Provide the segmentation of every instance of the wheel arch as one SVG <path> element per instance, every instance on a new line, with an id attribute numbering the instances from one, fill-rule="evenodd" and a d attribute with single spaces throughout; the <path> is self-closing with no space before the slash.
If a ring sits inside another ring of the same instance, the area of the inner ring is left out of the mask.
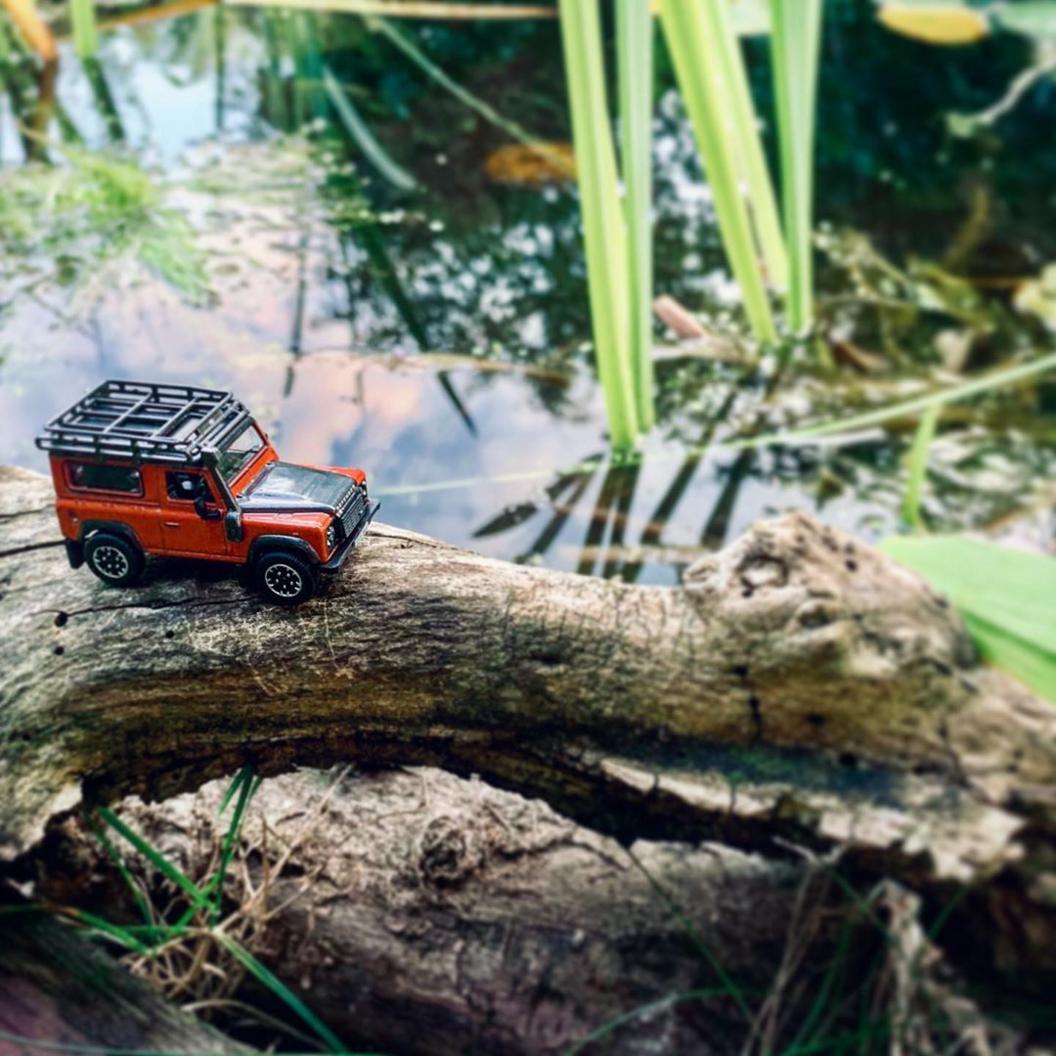
<path id="1" fill-rule="evenodd" d="M 260 535 L 251 542 L 247 558 L 247 565 L 253 567 L 264 556 L 268 554 L 285 552 L 294 554 L 308 561 L 309 565 L 314 568 L 320 564 L 319 556 L 311 545 L 306 541 L 298 537 L 278 534 Z"/>
<path id="2" fill-rule="evenodd" d="M 128 525 L 122 522 L 117 522 L 97 520 L 90 520 L 82 523 L 79 536 L 77 541 L 83 545 L 91 535 L 100 532 L 122 536 L 135 546 L 142 554 L 146 554 L 146 549 L 134 530 Z"/>

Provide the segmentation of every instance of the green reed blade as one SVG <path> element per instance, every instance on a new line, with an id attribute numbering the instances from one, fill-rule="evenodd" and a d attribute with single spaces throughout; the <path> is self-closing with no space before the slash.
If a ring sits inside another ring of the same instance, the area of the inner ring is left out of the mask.
<path id="1" fill-rule="evenodd" d="M 632 298 L 628 294 L 629 262 L 609 120 L 600 29 L 597 3 L 565 2 L 560 6 L 560 13 L 582 211 L 592 317 L 599 373 L 605 394 L 612 444 L 618 448 L 630 447 L 639 431 L 630 323 Z"/>
<path id="2" fill-rule="evenodd" d="M 756 128 L 735 127 L 732 122 L 736 109 L 727 70 L 728 55 L 724 57 L 722 19 L 718 6 L 727 0 L 664 0 L 660 10 L 666 41 L 695 134 L 712 195 L 720 232 L 733 274 L 740 286 L 749 323 L 758 340 L 774 342 L 777 336 L 757 251 L 752 224 L 742 191 L 739 152 L 733 145 L 733 136 L 757 135 Z"/>
<path id="3" fill-rule="evenodd" d="M 823 0 L 771 0 L 772 29 L 771 46 L 780 149 L 782 193 L 785 234 L 790 262 L 790 280 L 787 307 L 789 327 L 795 334 L 808 330 L 813 322 L 813 169 L 816 99 Z"/>
<path id="4" fill-rule="evenodd" d="M 652 322 L 653 274 L 651 206 L 652 192 L 653 24 L 649 4 L 641 0 L 616 0 L 616 43 L 622 174 L 624 186 L 623 204 L 627 238 L 631 357 L 639 426 L 644 432 L 655 424 L 653 389 Z"/>
<path id="5" fill-rule="evenodd" d="M 720 2 L 714 8 L 723 61 L 723 75 L 729 87 L 732 108 L 730 116 L 733 129 L 732 144 L 737 152 L 739 173 L 744 184 L 757 247 L 765 265 L 767 280 L 773 288 L 783 291 L 787 290 L 789 281 L 788 255 L 772 181 L 759 134 L 759 122 L 752 99 L 744 58 L 730 5 Z"/>
<path id="6" fill-rule="evenodd" d="M 903 519 L 916 531 L 923 531 L 926 527 L 923 521 L 920 507 L 926 477 L 928 453 L 935 434 L 941 406 L 936 404 L 926 409 L 921 416 L 907 460 L 908 470 L 908 480 L 902 508 Z"/>
<path id="7" fill-rule="evenodd" d="M 75 54 L 80 58 L 90 58 L 95 55 L 98 45 L 98 40 L 94 6 L 94 0 L 70 0 L 70 13 Z"/>
<path id="8" fill-rule="evenodd" d="M 634 377 L 631 363 L 629 274 L 627 249 L 605 86 L 599 10 L 594 0 L 560 0 L 559 13 L 583 223 L 593 332 L 599 374 L 605 398 L 612 444 L 618 448 L 631 448 L 639 432 Z"/>

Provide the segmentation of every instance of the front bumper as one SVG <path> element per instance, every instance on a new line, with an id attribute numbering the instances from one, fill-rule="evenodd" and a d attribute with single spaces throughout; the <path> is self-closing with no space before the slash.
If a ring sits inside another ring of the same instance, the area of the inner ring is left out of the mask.
<path id="1" fill-rule="evenodd" d="M 333 573 L 340 569 L 351 553 L 360 537 L 372 521 L 380 508 L 381 503 L 377 502 L 372 505 L 368 503 L 363 514 L 346 537 L 339 545 L 328 560 L 319 566 L 320 571 L 324 573 Z"/>

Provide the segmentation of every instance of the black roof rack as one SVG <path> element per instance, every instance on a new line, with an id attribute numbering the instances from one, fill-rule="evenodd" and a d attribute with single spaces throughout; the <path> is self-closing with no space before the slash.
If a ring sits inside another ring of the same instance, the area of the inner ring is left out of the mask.
<path id="1" fill-rule="evenodd" d="M 243 404 L 229 392 L 170 384 L 108 380 L 95 388 L 47 424 L 34 442 L 43 450 L 60 454 L 105 457 L 178 464 L 198 464 L 204 454 L 221 450 L 253 419 Z"/>

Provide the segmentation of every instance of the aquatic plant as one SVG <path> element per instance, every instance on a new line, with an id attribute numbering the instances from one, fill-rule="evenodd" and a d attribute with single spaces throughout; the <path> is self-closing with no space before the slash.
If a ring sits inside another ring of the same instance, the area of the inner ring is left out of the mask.
<path id="1" fill-rule="evenodd" d="M 809 329 L 813 321 L 813 175 L 815 108 L 823 0 L 771 0 L 772 27 L 770 36 L 781 165 L 781 187 L 785 238 L 790 264 L 787 303 L 787 324 L 794 334 Z"/>
<path id="2" fill-rule="evenodd" d="M 203 258 L 195 243 L 192 227 L 182 215 L 164 204 L 161 189 L 140 166 L 131 161 L 70 146 L 61 147 L 62 164 L 52 166 L 34 165 L 5 171 L 0 176 L 0 278 L 35 281 L 43 278 L 74 293 L 89 280 L 98 282 L 101 266 L 115 263 L 119 258 L 134 259 L 194 300 L 203 298 L 208 290 Z"/>
<path id="3" fill-rule="evenodd" d="M 81 59 L 91 58 L 95 55 L 98 44 L 94 5 L 94 0 L 70 0 L 70 15 L 74 41 L 74 50 Z"/>
<path id="4" fill-rule="evenodd" d="M 783 248 L 764 233 L 773 227 L 764 219 L 776 213 L 770 181 L 756 160 L 759 146 L 757 129 L 745 115 L 748 108 L 746 75 L 724 0 L 665 0 L 660 9 L 665 38 L 693 128 L 711 193 L 725 251 L 742 293 L 747 320 L 758 340 L 776 342 L 777 333 L 766 287 L 766 263 L 776 279 L 784 277 Z"/>
<path id="5" fill-rule="evenodd" d="M 635 396 L 636 366 L 631 338 L 630 285 L 631 270 L 628 257 L 626 224 L 621 200 L 605 85 L 599 6 L 579 0 L 560 0 L 560 18 L 582 213 L 595 352 L 607 410 L 611 443 L 618 448 L 630 448 L 639 434 L 639 418 Z"/>
<path id="6" fill-rule="evenodd" d="M 655 422 L 653 389 L 652 334 L 653 267 L 652 252 L 652 172 L 653 24 L 649 6 L 639 0 L 616 0 L 616 37 L 621 158 L 624 189 L 622 203 L 627 236 L 627 283 L 633 380 L 640 431 L 648 431 Z"/>

